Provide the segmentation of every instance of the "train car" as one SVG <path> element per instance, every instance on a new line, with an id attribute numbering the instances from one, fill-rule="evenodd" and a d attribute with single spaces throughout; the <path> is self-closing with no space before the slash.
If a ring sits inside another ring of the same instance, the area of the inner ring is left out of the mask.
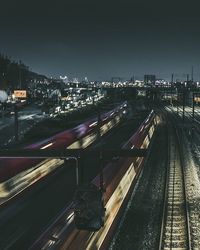
<path id="1" fill-rule="evenodd" d="M 131 193 L 144 164 L 145 157 L 134 157 L 126 158 L 122 157 L 113 163 L 110 163 L 104 170 L 104 184 L 106 192 L 104 196 L 104 199 L 106 211 L 104 226 L 96 233 L 90 238 L 89 242 L 86 240 L 81 249 L 106 249 L 108 246 L 112 238 L 120 218 L 123 213 Z M 123 147 L 125 149 L 138 148 L 148 149 L 154 133 L 156 127 L 159 120 L 153 110 L 151 112 L 135 133 Z M 98 175 L 93 182 L 98 188 L 100 184 L 100 179 Z"/>
<path id="2" fill-rule="evenodd" d="M 15 158 L 17 159 L 9 158 L 5 159 L 0 159 L 0 204 L 4 202 L 45 176 L 62 165 L 65 161 L 61 159 L 45 159 L 43 160 L 35 158 Z M 98 118 L 96 117 L 83 123 L 79 125 L 74 128 L 61 132 L 47 139 L 37 143 L 32 144 L 24 148 L 31 150 L 38 149 L 42 150 L 49 149 L 63 150 L 68 149 L 85 148 L 92 144 L 97 138 L 98 128 L 96 127 L 100 126 L 100 134 L 101 136 L 106 133 L 120 122 L 126 113 L 127 103 L 125 102 L 116 108 L 106 113 L 101 115 L 98 126 Z"/>
<path id="3" fill-rule="evenodd" d="M 31 249 L 68 249 L 73 250 L 78 249 L 82 250 L 97 249 L 107 249 L 108 246 L 118 225 L 119 220 L 126 207 L 128 201 L 137 179 L 144 165 L 145 157 L 121 157 L 112 161 L 105 166 L 103 170 L 104 182 L 104 188 L 106 191 L 103 196 L 105 211 L 104 223 L 102 223 L 101 229 L 96 232 L 90 232 L 87 230 L 80 230 L 76 228 L 76 224 L 74 222 L 74 217 L 73 204 L 66 209 L 62 216 L 59 217 L 34 244 Z M 123 149 L 141 148 L 148 149 L 153 138 L 154 132 L 159 121 L 159 120 L 153 110 L 148 116 L 138 129 L 123 147 Z M 96 176 L 92 183 L 96 188 L 100 189 L 100 176 Z"/>

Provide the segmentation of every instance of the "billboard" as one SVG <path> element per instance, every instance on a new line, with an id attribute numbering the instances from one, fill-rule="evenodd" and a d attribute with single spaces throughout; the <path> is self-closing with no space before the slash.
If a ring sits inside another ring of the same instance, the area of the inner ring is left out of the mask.
<path id="1" fill-rule="evenodd" d="M 25 90 L 14 90 L 14 94 L 16 98 L 26 98 L 27 96 L 27 91 Z"/>

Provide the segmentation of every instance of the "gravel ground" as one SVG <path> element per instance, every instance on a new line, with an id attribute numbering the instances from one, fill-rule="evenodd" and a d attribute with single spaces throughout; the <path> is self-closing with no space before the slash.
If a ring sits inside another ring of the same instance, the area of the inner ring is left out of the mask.
<path id="1" fill-rule="evenodd" d="M 200 158 L 199 160 L 200 153 L 199 149 L 200 141 L 200 137 L 199 133 L 195 133 L 193 136 L 188 134 L 186 130 L 184 130 L 184 134 L 183 138 L 185 143 L 183 148 L 185 157 L 184 159 L 185 165 L 186 186 L 188 202 L 189 209 L 190 215 L 190 220 L 191 240 L 193 249 L 200 249 L 200 231 L 199 227 L 200 223 L 200 198 L 199 200 L 200 194 Z"/>
<path id="2" fill-rule="evenodd" d="M 167 148 L 166 144 L 167 138 L 164 126 L 161 126 L 158 131 L 148 160 L 145 166 L 142 174 L 133 192 L 125 213 L 121 220 L 119 228 L 112 243 L 111 242 L 110 250 L 119 250 L 124 249 L 129 250 L 151 250 L 158 249 L 160 227 L 162 208 L 162 200 L 164 188 L 163 182 L 164 183 L 167 154 Z M 183 124 L 181 119 L 176 121 L 179 131 L 183 131 L 181 135 L 184 157 L 186 181 L 186 189 L 188 200 L 188 204 L 190 216 L 190 226 L 192 242 L 192 248 L 196 249 L 200 249 L 200 232 L 199 228 L 200 222 L 200 153 L 200 133 L 197 131 L 193 132 L 192 123 L 188 120 Z"/>
<path id="3" fill-rule="evenodd" d="M 167 155 L 167 137 L 165 125 L 161 125 L 158 129 L 156 135 L 149 158 L 144 168 L 142 175 L 139 180 L 139 183 L 137 184 L 127 207 L 127 211 L 122 219 L 117 233 L 111 245 L 110 250 L 118 250 L 124 249 L 129 250 L 143 250 L 156 249 L 158 248 L 160 225 L 161 221 L 160 221 L 162 209 L 162 203 L 164 187 L 165 171 Z"/>
<path id="4" fill-rule="evenodd" d="M 189 212 L 190 233 L 191 239 L 191 245 L 192 249 L 200 249 L 200 231 L 199 227 L 200 223 L 200 198 L 199 200 L 200 194 L 200 136 L 199 127 L 197 123 L 193 124 L 191 119 L 186 120 L 183 124 L 182 119 L 176 120 L 176 124 L 180 124 L 178 126 L 184 158 L 184 167 L 185 179 L 186 187 L 187 201 Z M 197 113 L 196 116 L 197 119 Z"/>

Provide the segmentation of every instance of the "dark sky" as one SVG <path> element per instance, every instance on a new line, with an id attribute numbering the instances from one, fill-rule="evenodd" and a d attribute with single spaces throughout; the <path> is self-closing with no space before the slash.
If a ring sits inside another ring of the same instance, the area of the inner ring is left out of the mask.
<path id="1" fill-rule="evenodd" d="M 190 73 L 193 64 L 196 79 L 200 79 L 200 9 L 196 2 L 189 1 L 185 2 L 177 1 L 126 0 L 120 1 L 106 0 L 69 0 L 42 1 L 25 0 L 8 0 L 0 3 L 0 52 L 8 55 L 17 60 L 21 59 L 26 64 L 34 71 L 52 76 L 66 75 L 71 78 L 76 77 L 83 78 L 87 76 L 89 80 L 108 80 L 113 76 L 119 76 L 129 80 L 132 75 L 141 78 L 144 73 L 154 73 L 163 78 L 169 78 L 172 72 L 176 73 L 175 78 L 184 78 L 186 73 Z"/>

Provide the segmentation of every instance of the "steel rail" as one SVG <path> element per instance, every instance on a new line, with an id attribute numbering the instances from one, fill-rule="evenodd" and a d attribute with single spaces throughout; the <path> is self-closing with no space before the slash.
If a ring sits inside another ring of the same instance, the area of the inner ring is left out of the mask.
<path id="1" fill-rule="evenodd" d="M 175 151 L 170 146 L 170 137 L 168 132 L 168 160 L 166 165 L 168 166 L 167 172 L 166 174 L 163 204 L 162 220 L 161 224 L 159 244 L 158 248 L 159 250 L 164 249 L 178 249 L 182 243 L 182 249 L 192 250 L 191 243 L 191 237 L 189 216 L 189 212 L 187 198 L 186 185 L 184 168 L 183 151 L 181 145 L 181 138 L 179 134 L 172 121 L 171 121 L 173 126 L 172 128 L 174 132 L 174 141 Z M 179 224 L 174 220 L 177 219 L 173 216 L 179 212 L 181 218 L 185 218 L 186 226 L 181 226 L 185 223 Z M 179 193 L 179 189 L 182 190 L 182 197 L 178 197 L 182 199 L 180 199 L 176 205 L 175 203 L 175 199 L 178 193 Z M 176 234 L 181 240 L 172 240 L 175 238 L 173 234 L 174 230 L 181 233 Z M 170 164 L 170 159 L 173 153 L 174 159 L 172 164 Z M 169 232 L 167 233 L 167 225 L 170 232 L 169 238 L 167 238 L 167 234 L 169 235 Z M 184 230 L 185 232 L 185 244 L 181 237 L 184 237 Z M 183 184 L 177 184 L 177 177 L 179 180 Z M 183 208 L 184 214 L 180 213 L 183 211 L 179 208 Z M 177 162 L 180 167 L 176 167 Z M 169 132 L 169 124 L 168 126 L 168 130 Z M 178 225 L 181 227 L 178 229 Z M 171 189 L 171 195 L 170 192 L 170 187 Z M 169 217 L 167 221 L 167 216 Z M 166 238 L 166 243 L 164 242 Z"/>
<path id="2" fill-rule="evenodd" d="M 163 210 L 162 214 L 162 218 L 160 234 L 159 244 L 158 249 L 160 250 L 162 249 L 162 245 L 164 233 L 164 228 L 166 217 L 167 202 L 168 188 L 169 171 L 169 167 L 170 161 L 169 163 L 170 156 L 170 152 L 169 145 L 170 145 L 169 141 L 168 122 L 166 118 L 167 126 L 167 156 L 168 154 L 166 165 L 166 172 L 164 193 L 163 200 L 163 206 L 162 210 Z"/>
<path id="3" fill-rule="evenodd" d="M 189 215 L 189 210 L 187 193 L 186 186 L 186 175 L 184 165 L 184 159 L 182 146 L 183 144 L 181 143 L 182 137 L 179 133 L 177 129 L 176 130 L 176 134 L 178 141 L 179 147 L 179 152 L 181 157 L 180 158 L 181 165 L 183 177 L 183 185 L 185 200 L 185 208 L 186 218 L 187 224 L 186 222 L 187 229 L 188 245 L 188 250 L 190 250 L 192 249 L 191 238 L 190 222 Z"/>

